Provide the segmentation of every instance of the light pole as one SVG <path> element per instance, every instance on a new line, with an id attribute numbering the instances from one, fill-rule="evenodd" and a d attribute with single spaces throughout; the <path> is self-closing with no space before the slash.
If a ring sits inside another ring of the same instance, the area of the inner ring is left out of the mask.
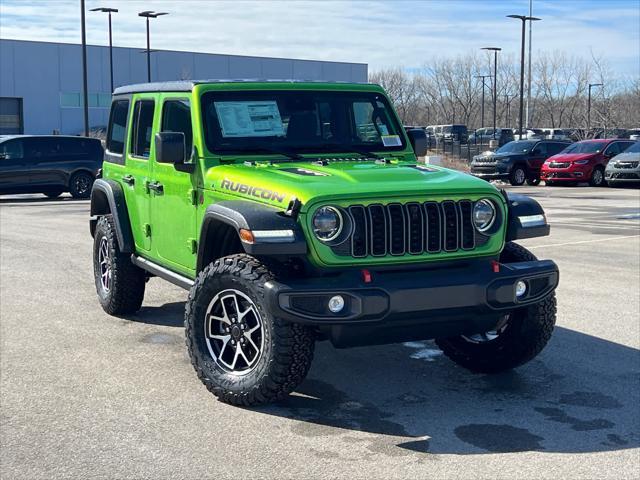
<path id="1" fill-rule="evenodd" d="M 89 136 L 89 122 L 88 99 L 87 61 L 86 42 L 85 4 L 85 0 L 81 0 L 80 4 L 81 8 L 81 32 L 82 54 L 83 87 L 83 101 L 84 123 L 84 132 L 85 136 Z"/>
<path id="2" fill-rule="evenodd" d="M 481 128 L 485 127 L 484 126 L 485 110 L 484 111 L 485 105 L 485 78 L 490 78 L 493 76 L 491 75 L 476 75 L 475 78 L 478 78 L 482 80 L 482 93 L 481 114 Z"/>
<path id="3" fill-rule="evenodd" d="M 104 7 L 100 7 L 89 10 L 89 11 L 108 13 L 109 40 L 109 47 L 110 69 L 110 90 L 111 94 L 114 90 L 113 69 L 112 32 L 112 21 L 111 17 L 112 13 L 117 13 L 118 9 Z"/>
<path id="4" fill-rule="evenodd" d="M 534 22 L 529 22 L 529 28 L 528 32 L 529 36 L 528 53 L 528 65 L 527 88 L 527 96 L 525 118 L 525 128 L 530 128 L 530 114 L 531 92 L 531 88 L 532 80 L 531 82 L 532 68 L 532 23 Z M 532 16 L 532 1 L 534 0 L 529 0 L 529 16 Z"/>
<path id="5" fill-rule="evenodd" d="M 150 56 L 151 52 L 150 47 L 150 28 L 149 19 L 168 14 L 167 12 L 162 12 L 145 11 L 137 13 L 141 17 L 146 17 L 146 29 L 147 49 L 146 47 L 147 59 L 148 82 L 151 82 L 151 67 Z"/>
<path id="6" fill-rule="evenodd" d="M 540 18 L 528 16 L 518 15 L 507 15 L 508 18 L 520 19 L 522 22 L 522 26 L 521 55 L 520 84 L 520 94 L 519 117 L 519 139 L 522 140 L 523 117 L 524 99 L 524 67 L 525 45 L 525 26 L 527 20 L 531 21 L 535 21 L 540 20 Z"/>
<path id="7" fill-rule="evenodd" d="M 586 136 L 590 135 L 590 120 L 591 100 L 591 91 L 592 87 L 599 86 L 603 86 L 603 84 L 601 83 L 597 83 L 591 84 L 591 82 L 588 86 L 588 98 L 587 119 L 587 129 Z"/>
<path id="8" fill-rule="evenodd" d="M 493 138 L 495 141 L 496 131 L 496 116 L 497 94 L 497 59 L 498 51 L 502 51 L 500 47 L 483 47 L 482 50 L 493 51 L 494 53 L 494 72 L 493 79 L 494 77 L 493 86 Z"/>

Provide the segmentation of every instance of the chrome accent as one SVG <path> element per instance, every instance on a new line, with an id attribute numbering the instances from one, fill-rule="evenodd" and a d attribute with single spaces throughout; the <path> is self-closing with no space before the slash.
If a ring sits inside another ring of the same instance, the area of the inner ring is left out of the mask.
<path id="1" fill-rule="evenodd" d="M 264 346 L 264 336 L 262 320 L 257 308 L 253 301 L 244 293 L 234 289 L 227 289 L 216 294 L 209 304 L 205 314 L 204 331 L 206 344 L 212 359 L 223 369 L 235 375 L 244 375 L 252 371 L 261 356 Z"/>

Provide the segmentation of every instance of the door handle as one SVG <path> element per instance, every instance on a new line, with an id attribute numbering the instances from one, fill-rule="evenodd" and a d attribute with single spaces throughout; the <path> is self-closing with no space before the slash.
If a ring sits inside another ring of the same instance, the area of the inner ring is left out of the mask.
<path id="1" fill-rule="evenodd" d="M 153 191 L 157 194 L 163 194 L 163 185 L 156 181 L 157 182 L 149 182 L 148 185 L 149 190 Z"/>
<path id="2" fill-rule="evenodd" d="M 122 177 L 122 181 L 127 184 L 131 186 L 135 184 L 135 178 L 131 175 L 126 175 Z"/>

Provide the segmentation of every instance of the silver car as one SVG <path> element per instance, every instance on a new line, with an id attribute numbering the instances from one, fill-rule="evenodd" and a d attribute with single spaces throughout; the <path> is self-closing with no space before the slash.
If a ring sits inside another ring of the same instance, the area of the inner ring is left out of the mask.
<path id="1" fill-rule="evenodd" d="M 621 153 L 617 155 L 608 162 L 605 172 L 605 179 L 610 186 L 622 183 L 629 183 L 640 182 L 640 142 L 636 142 Z"/>

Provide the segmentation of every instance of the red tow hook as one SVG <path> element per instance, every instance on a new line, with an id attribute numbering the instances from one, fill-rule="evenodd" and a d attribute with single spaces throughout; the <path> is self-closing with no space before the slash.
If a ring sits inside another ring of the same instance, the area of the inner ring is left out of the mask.
<path id="1" fill-rule="evenodd" d="M 372 276 L 368 269 L 364 269 L 360 272 L 362 272 L 362 275 L 364 283 L 371 283 L 372 281 Z"/>
<path id="2" fill-rule="evenodd" d="M 498 261 L 494 260 L 493 259 L 491 263 L 492 267 L 492 271 L 495 273 L 499 273 L 500 271 L 500 264 Z"/>

